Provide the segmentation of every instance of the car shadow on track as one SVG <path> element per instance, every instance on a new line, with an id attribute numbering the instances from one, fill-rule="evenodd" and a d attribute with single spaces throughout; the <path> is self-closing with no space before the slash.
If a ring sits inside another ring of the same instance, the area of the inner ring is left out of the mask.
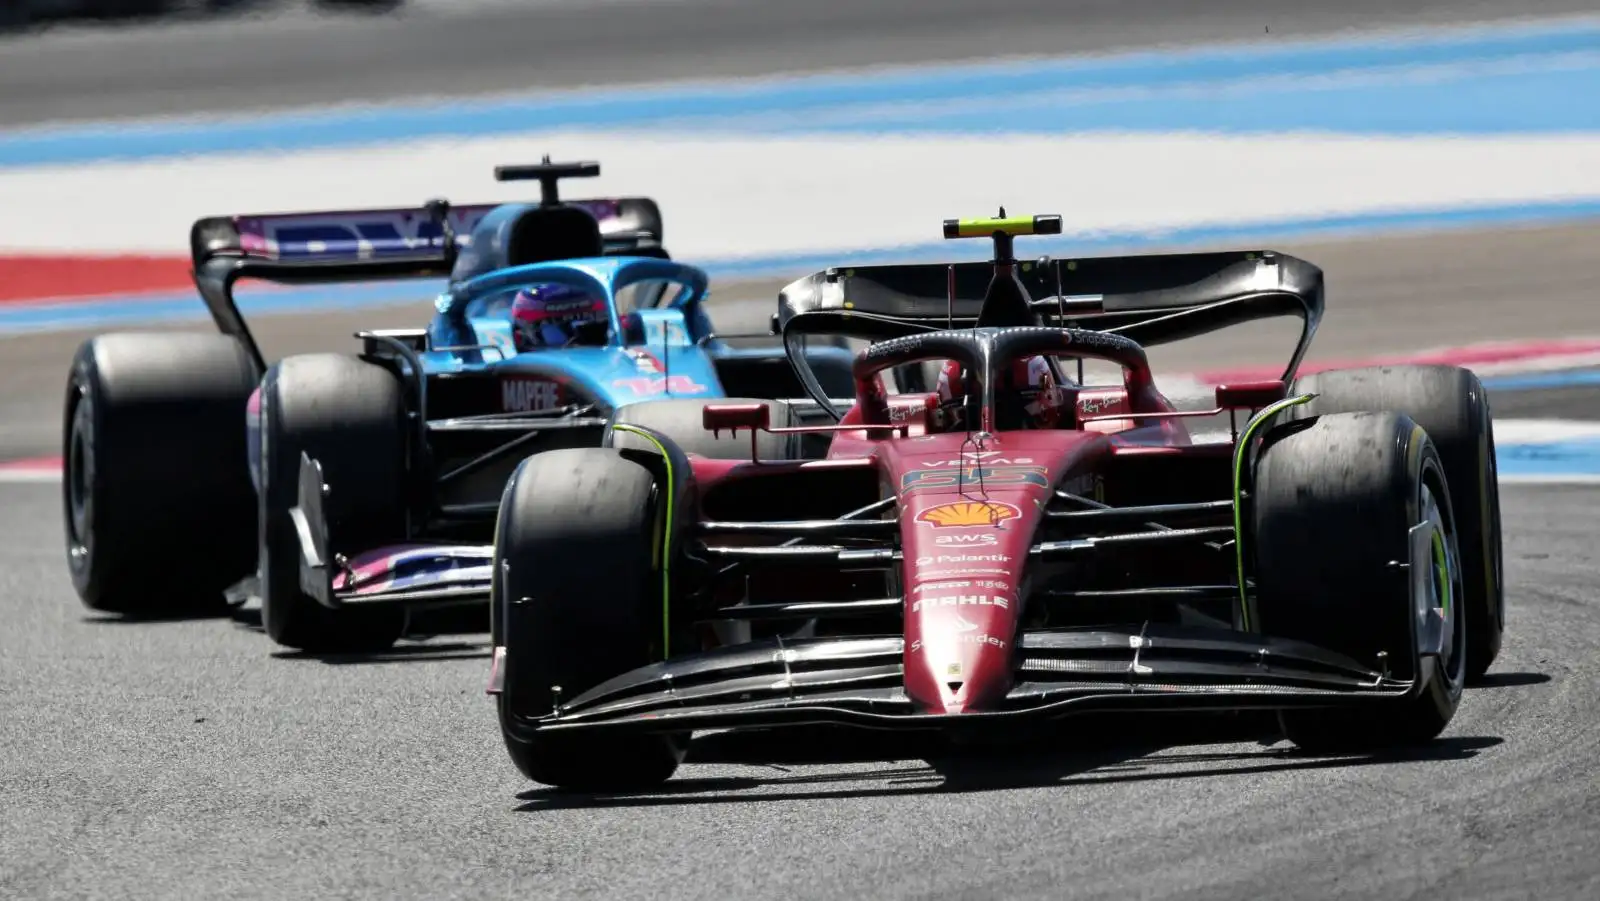
<path id="1" fill-rule="evenodd" d="M 1016 743 L 963 748 L 941 740 L 830 729 L 797 729 L 760 733 L 723 733 L 696 740 L 685 764 L 738 764 L 769 768 L 773 775 L 678 777 L 651 791 L 616 794 L 578 793 L 536 787 L 518 794 L 518 812 L 597 807 L 608 808 L 870 798 L 896 795 L 955 793 L 1229 776 L 1426 761 L 1462 761 L 1503 742 L 1499 737 L 1471 736 L 1446 737 L 1416 748 L 1369 755 L 1316 756 L 1281 745 L 1271 720 L 1259 716 L 1227 715 L 1174 724 L 1171 717 L 1117 726 L 1104 732 L 1085 721 Z M 901 764 L 847 772 L 799 773 L 785 765 L 845 767 L 864 763 Z M 1184 747 L 1230 744 L 1226 751 Z M 1257 748 L 1243 751 L 1237 745 L 1253 743 Z"/>
<path id="2" fill-rule="evenodd" d="M 282 649 L 274 650 L 270 655 L 273 659 L 288 661 L 312 661 L 339 666 L 463 660 L 489 660 L 493 654 L 480 616 L 434 613 L 417 622 L 401 642 L 383 650 L 340 653 L 315 653 Z M 259 609 L 238 611 L 234 618 L 236 626 L 264 636 Z M 459 640 L 469 635 L 481 638 L 477 641 Z M 440 641 L 441 637 L 457 639 Z"/>
<path id="3" fill-rule="evenodd" d="M 417 644 L 399 644 L 381 651 L 357 653 L 315 653 L 288 650 L 274 651 L 270 656 L 275 659 L 289 661 L 314 661 L 337 666 L 446 661 L 453 660 L 489 660 L 492 652 L 486 643 L 456 642 L 429 642 Z"/>
<path id="4" fill-rule="evenodd" d="M 93 626 L 177 626 L 188 623 L 208 623 L 235 618 L 239 608 L 223 607 L 210 602 L 196 602 L 191 605 L 163 605 L 162 613 L 99 613 L 93 610 L 83 616 L 83 623 Z"/>
<path id="5" fill-rule="evenodd" d="M 1523 687 L 1547 683 L 1553 680 L 1549 674 L 1534 672 L 1497 672 L 1490 673 L 1468 682 L 1466 686 L 1467 690 L 1491 688 Z"/>
<path id="6" fill-rule="evenodd" d="M 312 660 L 332 665 L 377 664 L 450 660 L 490 660 L 492 652 L 481 616 L 475 618 L 471 615 L 442 617 L 436 612 L 420 622 L 399 644 L 379 651 L 356 653 L 327 653 L 317 654 L 279 649 L 269 654 L 275 659 L 294 661 Z M 199 612 L 144 617 L 92 614 L 82 617 L 84 623 L 94 625 L 141 626 L 180 625 L 215 621 L 230 622 L 237 629 L 265 637 L 259 608 L 210 609 Z M 480 640 L 465 640 L 465 636 L 472 636 Z"/>
<path id="7" fill-rule="evenodd" d="M 143 626 L 173 625 L 227 620 L 234 617 L 234 611 L 227 609 L 218 610 L 214 606 L 187 611 L 179 610 L 156 615 L 136 615 L 91 613 L 82 617 L 82 622 L 91 625 Z"/>

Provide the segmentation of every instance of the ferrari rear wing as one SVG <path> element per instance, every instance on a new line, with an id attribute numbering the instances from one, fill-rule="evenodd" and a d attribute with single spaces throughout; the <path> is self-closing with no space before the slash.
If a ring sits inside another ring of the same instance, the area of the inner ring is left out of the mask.
<path id="1" fill-rule="evenodd" d="M 1181 340 L 1253 320 L 1288 315 L 1303 319 L 1302 334 L 1290 358 L 1285 378 L 1292 378 L 1310 344 L 1324 310 L 1324 275 L 1319 266 L 1270 249 L 1233 251 L 1036 260 L 1016 266 L 1016 275 L 1043 325 L 1119 333 L 1146 346 Z M 995 267 L 990 261 L 830 268 L 794 281 L 779 292 L 779 321 L 784 334 L 831 334 L 878 340 L 933 330 L 971 328 L 977 324 Z"/>

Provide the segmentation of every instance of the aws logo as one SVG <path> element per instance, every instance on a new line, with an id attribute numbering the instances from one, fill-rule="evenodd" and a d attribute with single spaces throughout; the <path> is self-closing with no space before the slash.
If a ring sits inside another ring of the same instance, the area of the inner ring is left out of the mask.
<path id="1" fill-rule="evenodd" d="M 936 546 L 945 547 L 984 547 L 998 545 L 998 539 L 996 535 L 988 532 L 982 533 L 960 533 L 935 535 L 934 542 Z"/>

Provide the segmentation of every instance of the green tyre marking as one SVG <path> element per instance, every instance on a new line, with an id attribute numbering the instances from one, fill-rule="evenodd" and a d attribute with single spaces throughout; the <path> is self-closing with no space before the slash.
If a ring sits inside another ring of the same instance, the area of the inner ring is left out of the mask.
<path id="1" fill-rule="evenodd" d="M 670 656 L 670 542 L 673 533 L 674 515 L 673 505 L 675 480 L 671 458 L 663 444 L 656 438 L 644 430 L 626 423 L 612 425 L 613 430 L 620 430 L 638 436 L 655 446 L 662 456 L 667 475 L 666 506 L 666 523 L 662 533 L 660 555 L 662 578 L 662 660 Z"/>
<path id="2" fill-rule="evenodd" d="M 1450 609 L 1452 588 L 1450 584 L 1451 573 L 1443 535 L 1436 529 L 1433 536 L 1433 545 L 1435 573 L 1436 578 L 1440 580 L 1441 588 L 1441 602 L 1443 614 L 1448 617 Z"/>
<path id="3" fill-rule="evenodd" d="M 1253 627 L 1250 616 L 1244 556 L 1244 539 L 1242 521 L 1242 499 L 1244 472 L 1248 446 L 1261 426 L 1279 413 L 1291 407 L 1306 404 L 1318 395 L 1307 394 L 1278 401 L 1260 410 L 1245 426 L 1235 447 L 1233 470 L 1233 498 L 1237 577 L 1239 590 L 1240 618 L 1244 631 L 1251 631 Z"/>

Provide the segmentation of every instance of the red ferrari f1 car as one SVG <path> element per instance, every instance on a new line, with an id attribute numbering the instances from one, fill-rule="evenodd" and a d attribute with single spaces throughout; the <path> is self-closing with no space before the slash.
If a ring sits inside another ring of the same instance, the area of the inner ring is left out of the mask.
<path id="1" fill-rule="evenodd" d="M 945 236 L 993 238 L 993 262 L 827 269 L 785 287 L 779 317 L 797 372 L 833 424 L 781 428 L 779 403 L 704 404 L 705 428 L 750 432 L 749 460 L 712 460 L 688 454 L 647 424 L 615 423 L 604 447 L 538 453 L 521 463 L 502 496 L 494 550 L 491 684 L 510 757 L 538 783 L 589 789 L 637 788 L 671 777 L 694 730 L 822 723 L 893 730 L 991 731 L 1092 710 L 1275 709 L 1286 737 L 1309 751 L 1368 749 L 1431 740 L 1452 720 L 1466 681 L 1488 669 L 1500 647 L 1503 617 L 1500 528 L 1492 425 L 1484 388 L 1470 372 L 1451 367 L 1380 367 L 1295 376 L 1324 310 L 1323 271 L 1285 253 L 1252 251 L 1016 262 L 1013 236 L 1061 232 L 1060 216 L 1006 218 L 945 222 Z M 1269 316 L 1301 317 L 1302 333 L 1281 379 L 1216 387 L 1214 409 L 1180 410 L 1156 388 L 1144 348 Z M 840 410 L 806 370 L 801 337 L 823 333 L 872 341 L 854 358 L 855 403 Z M 891 394 L 886 372 L 938 360 L 949 377 L 934 394 Z M 1121 367 L 1120 385 L 1082 385 L 1086 358 Z M 1190 428 L 1204 417 L 1227 424 L 1209 441 Z"/>

